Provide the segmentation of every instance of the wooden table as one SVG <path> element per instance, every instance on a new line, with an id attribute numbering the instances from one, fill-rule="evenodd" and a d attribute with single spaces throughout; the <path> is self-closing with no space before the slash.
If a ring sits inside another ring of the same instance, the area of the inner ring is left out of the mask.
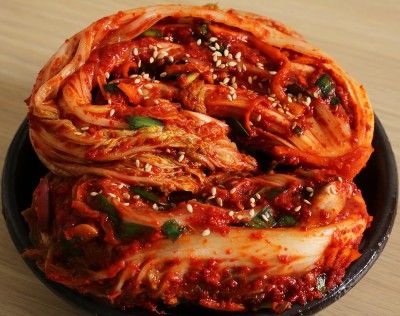
<path id="1" fill-rule="evenodd" d="M 400 29 L 400 2 L 395 0 L 381 2 L 356 0 L 338 1 L 331 0 L 327 1 L 312 0 L 304 1 L 259 1 L 219 0 L 220 7 L 233 7 L 266 15 L 286 23 L 301 33 L 310 41 L 336 58 L 345 69 L 365 85 L 375 110 L 385 127 L 398 160 L 400 153 L 400 115 L 399 111 L 400 43 L 398 33 Z M 26 108 L 23 101 L 29 95 L 39 69 L 64 40 L 98 18 L 122 9 L 149 4 L 161 3 L 167 1 L 123 1 L 113 2 L 105 0 L 97 1 L 30 1 L 2 1 L 0 12 L 0 158 L 2 168 L 7 148 L 18 126 L 26 114 Z M 33 315 L 62 316 L 83 314 L 54 295 L 38 281 L 24 263 L 12 243 L 2 218 L 0 222 L 0 315 Z M 375 265 L 351 292 L 318 315 L 400 315 L 400 269 L 398 265 L 400 258 L 400 229 L 397 221 L 385 250 Z M 209 1 L 180 1 L 186 3 L 202 4 Z"/>

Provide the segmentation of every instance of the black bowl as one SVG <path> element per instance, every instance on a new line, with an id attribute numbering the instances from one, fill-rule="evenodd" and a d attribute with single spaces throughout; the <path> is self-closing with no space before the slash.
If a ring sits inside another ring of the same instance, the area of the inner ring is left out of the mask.
<path id="1" fill-rule="evenodd" d="M 317 312 L 336 301 L 353 287 L 369 270 L 383 250 L 391 231 L 396 214 L 398 193 L 398 184 L 396 164 L 392 150 L 382 125 L 376 117 L 376 124 L 373 141 L 374 152 L 367 165 L 357 177 L 355 181 L 363 193 L 369 212 L 374 218 L 371 226 L 365 233 L 360 249 L 362 256 L 349 267 L 342 283 L 331 291 L 323 298 L 309 303 L 303 306 L 296 305 L 281 316 L 298 315 L 309 315 Z M 20 212 L 30 206 L 33 191 L 39 180 L 47 171 L 37 157 L 29 141 L 27 120 L 25 120 L 17 132 L 9 148 L 3 170 L 2 189 L 3 214 L 10 234 L 17 249 L 21 253 L 31 245 L 28 235 L 28 228 Z M 37 277 L 56 294 L 76 306 L 97 315 L 125 316 L 131 314 L 140 316 L 149 314 L 149 312 L 139 309 L 132 311 L 121 311 L 89 297 L 83 296 L 72 290 L 46 279 L 44 275 L 32 261 L 24 260 Z M 169 310 L 174 315 L 224 315 L 259 316 L 276 315 L 269 310 L 243 313 L 224 313 L 211 311 L 197 306 L 182 306 Z"/>

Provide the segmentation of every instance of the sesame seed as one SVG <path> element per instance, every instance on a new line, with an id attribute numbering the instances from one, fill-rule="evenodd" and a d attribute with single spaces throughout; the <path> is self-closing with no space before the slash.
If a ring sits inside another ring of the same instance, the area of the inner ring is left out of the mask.
<path id="1" fill-rule="evenodd" d="M 343 182 L 343 181 L 342 177 L 338 176 L 338 180 L 339 182 Z"/>
<path id="2" fill-rule="evenodd" d="M 211 190 L 211 195 L 214 196 L 216 195 L 217 191 L 216 187 L 212 187 Z"/>
<path id="3" fill-rule="evenodd" d="M 136 47 L 133 49 L 133 53 L 136 57 L 138 54 L 139 53 L 137 48 Z"/>
<path id="4" fill-rule="evenodd" d="M 143 95 L 143 91 L 140 87 L 138 90 L 138 93 L 141 95 Z"/>
<path id="5" fill-rule="evenodd" d="M 228 84 L 230 80 L 231 79 L 227 77 L 225 78 L 224 78 L 223 82 L 224 84 Z"/>
<path id="6" fill-rule="evenodd" d="M 125 206 L 129 206 L 131 204 L 127 202 L 125 203 L 121 203 Z"/>
<path id="7" fill-rule="evenodd" d="M 140 83 L 141 79 L 138 78 L 134 80 L 135 85 L 136 84 Z"/>
<path id="8" fill-rule="evenodd" d="M 124 186 L 125 185 L 121 183 L 118 187 L 120 189 L 122 189 Z"/>
<path id="9" fill-rule="evenodd" d="M 150 172 L 152 169 L 152 165 L 148 163 L 147 162 L 144 169 L 146 172 Z"/>
<path id="10" fill-rule="evenodd" d="M 331 187 L 330 185 L 329 190 L 332 195 L 336 195 L 337 194 L 336 190 L 332 185 Z"/>
<path id="11" fill-rule="evenodd" d="M 159 104 L 159 100 L 155 99 L 157 100 L 154 100 L 154 102 L 157 106 Z"/>
<path id="12" fill-rule="evenodd" d="M 125 192 L 121 195 L 126 199 L 130 199 L 130 194 L 126 192 Z"/>
<path id="13" fill-rule="evenodd" d="M 110 73 L 109 72 L 105 72 L 105 76 L 107 80 L 108 79 L 110 78 Z"/>
<path id="14" fill-rule="evenodd" d="M 275 98 L 274 98 L 270 96 L 268 98 L 269 101 L 275 101 Z"/>
<path id="15" fill-rule="evenodd" d="M 218 51 L 220 49 L 220 45 L 217 43 L 215 43 L 215 47 Z"/>
<path id="16" fill-rule="evenodd" d="M 261 199 L 261 195 L 258 193 L 256 193 L 255 196 L 256 199 Z"/>
<path id="17" fill-rule="evenodd" d="M 308 107 L 311 103 L 311 99 L 308 95 L 305 101 L 305 103 Z"/>
<path id="18" fill-rule="evenodd" d="M 226 66 L 225 64 L 221 64 L 218 68 L 224 69 Z"/>
<path id="19" fill-rule="evenodd" d="M 148 77 L 150 77 L 148 73 L 143 73 L 143 78 L 148 79 L 150 78 Z"/>
<path id="20" fill-rule="evenodd" d="M 230 194 L 234 194 L 236 192 L 236 188 L 235 187 L 230 190 Z"/>
<path id="21" fill-rule="evenodd" d="M 168 147 L 166 150 L 167 153 L 170 153 L 171 151 Z"/>
<path id="22" fill-rule="evenodd" d="M 149 89 L 153 88 L 153 85 L 151 84 L 145 84 L 144 87 Z"/>
<path id="23" fill-rule="evenodd" d="M 178 159 L 178 162 L 182 162 L 184 160 L 185 156 L 184 154 L 181 154 Z"/>
<path id="24" fill-rule="evenodd" d="M 255 210 L 254 209 L 250 209 L 249 213 L 250 217 L 254 217 L 255 215 Z"/>
<path id="25" fill-rule="evenodd" d="M 264 65 L 261 63 L 256 63 L 256 66 L 260 69 L 264 69 Z"/>
<path id="26" fill-rule="evenodd" d="M 162 78 L 167 76 L 167 73 L 166 72 L 162 72 L 161 74 L 160 72 L 160 77 Z"/>
<path id="27" fill-rule="evenodd" d="M 158 206 L 155 202 L 152 206 L 152 207 L 154 210 L 158 210 Z"/>
<path id="28" fill-rule="evenodd" d="M 232 85 L 233 88 L 236 89 L 237 89 L 238 86 L 236 82 L 233 82 Z"/>
<path id="29" fill-rule="evenodd" d="M 218 39 L 215 37 L 210 37 L 209 41 L 212 42 L 216 42 Z"/>
<path id="30" fill-rule="evenodd" d="M 140 196 L 138 195 L 134 195 L 133 198 L 136 199 L 140 199 Z"/>
<path id="31" fill-rule="evenodd" d="M 239 52 L 235 54 L 235 59 L 240 60 L 241 58 L 241 52 Z"/>
<path id="32" fill-rule="evenodd" d="M 271 75 L 275 75 L 278 73 L 275 71 L 269 71 L 269 74 Z"/>
<path id="33" fill-rule="evenodd" d="M 236 66 L 237 64 L 238 63 L 234 61 L 230 61 L 229 63 L 228 61 L 228 65 L 232 67 Z"/>
<path id="34" fill-rule="evenodd" d="M 233 217 L 234 213 L 234 211 L 229 211 L 228 215 L 232 217 Z"/>
<path id="35" fill-rule="evenodd" d="M 229 101 L 233 101 L 232 95 L 228 94 L 227 97 Z"/>
<path id="36" fill-rule="evenodd" d="M 291 103 L 292 103 L 293 100 L 292 99 L 289 95 L 288 98 L 288 102 Z"/>
<path id="37" fill-rule="evenodd" d="M 249 200 L 250 203 L 253 204 L 256 202 L 255 198 L 251 197 Z"/>
<path id="38" fill-rule="evenodd" d="M 235 93 L 232 94 L 232 99 L 235 100 L 237 98 L 237 94 Z"/>
<path id="39" fill-rule="evenodd" d="M 109 113 L 109 116 L 112 117 L 115 113 L 115 109 L 111 109 Z"/>
<path id="40" fill-rule="evenodd" d="M 295 212 L 301 211 L 299 210 L 303 207 L 300 205 L 298 206 L 294 209 L 294 213 Z"/>
<path id="41" fill-rule="evenodd" d="M 214 80 L 218 78 L 217 74 L 213 74 L 212 77 Z"/>
<path id="42" fill-rule="evenodd" d="M 140 165 L 140 162 L 137 158 L 135 161 L 136 168 L 137 166 L 139 169 Z"/>
<path id="43" fill-rule="evenodd" d="M 90 192 L 90 195 L 92 196 L 96 196 L 100 193 L 96 192 Z"/>
<path id="44" fill-rule="evenodd" d="M 221 60 L 217 60 L 216 63 L 217 68 L 218 67 L 222 64 Z"/>
<path id="45" fill-rule="evenodd" d="M 313 94 L 314 97 L 317 98 L 319 97 L 318 91 L 315 91 Z"/>
<path id="46" fill-rule="evenodd" d="M 310 193 L 314 191 L 313 188 L 309 187 L 304 188 L 306 189 L 306 191 Z"/>
<path id="47" fill-rule="evenodd" d="M 174 61 L 174 57 L 173 56 L 169 56 L 168 58 L 169 62 L 173 63 Z"/>
<path id="48" fill-rule="evenodd" d="M 152 55 L 154 59 L 157 58 L 158 54 L 159 54 L 157 50 L 155 50 Z"/>
<path id="49" fill-rule="evenodd" d="M 257 122 L 261 121 L 262 116 L 260 115 L 262 114 L 258 114 L 257 118 L 256 116 L 256 120 Z"/>
<path id="50" fill-rule="evenodd" d="M 167 56 L 168 56 L 168 52 L 164 52 L 166 51 L 162 52 L 158 55 L 157 59 L 161 59 L 160 60 Z"/>
<path id="51" fill-rule="evenodd" d="M 222 53 L 218 51 L 215 51 L 212 55 L 214 56 L 215 55 L 219 57 L 222 57 Z"/>
<path id="52" fill-rule="evenodd" d="M 244 63 L 242 66 L 244 71 L 247 71 L 247 67 Z"/>
<path id="53" fill-rule="evenodd" d="M 191 204 L 187 204 L 186 207 L 186 208 L 189 213 L 193 213 L 193 208 Z"/>
<path id="54" fill-rule="evenodd" d="M 206 229 L 202 232 L 202 236 L 205 237 L 210 235 L 211 233 L 210 229 Z"/>
<path id="55" fill-rule="evenodd" d="M 248 82 L 250 85 L 251 83 L 252 85 L 253 79 L 250 75 L 248 78 Z"/>
<path id="56" fill-rule="evenodd" d="M 81 130 L 84 131 L 88 130 L 90 128 L 87 126 L 83 127 L 81 127 Z"/>
<path id="57" fill-rule="evenodd" d="M 243 216 L 242 215 L 238 215 L 237 218 L 238 220 L 242 220 L 243 218 Z"/>
<path id="58" fill-rule="evenodd" d="M 116 195 L 112 193 L 108 193 L 108 195 L 114 198 L 116 197 Z"/>
<path id="59" fill-rule="evenodd" d="M 150 57 L 149 62 L 150 64 L 154 62 L 154 58 L 152 57 Z"/>
<path id="60" fill-rule="evenodd" d="M 74 134 L 78 136 L 82 135 L 82 133 L 80 132 L 74 132 Z"/>
<path id="61" fill-rule="evenodd" d="M 139 69 L 140 68 L 142 64 L 142 62 L 139 58 L 138 65 Z"/>
<path id="62" fill-rule="evenodd" d="M 211 46 L 208 47 L 213 51 L 216 51 L 216 48 Z"/>
<path id="63" fill-rule="evenodd" d="M 218 56 L 216 55 L 213 56 L 213 61 L 216 62 L 218 61 Z"/>
<path id="64" fill-rule="evenodd" d="M 228 59 L 232 59 L 233 57 L 233 56 L 230 52 L 228 55 Z"/>
<path id="65" fill-rule="evenodd" d="M 311 202 L 309 200 L 305 199 L 303 200 L 306 204 L 311 205 Z"/>
<path id="66" fill-rule="evenodd" d="M 225 57 L 227 57 L 229 53 L 229 50 L 227 49 L 225 49 L 223 53 Z"/>
<path id="67" fill-rule="evenodd" d="M 197 41 L 197 45 L 200 46 L 202 41 L 203 40 L 199 39 Z"/>

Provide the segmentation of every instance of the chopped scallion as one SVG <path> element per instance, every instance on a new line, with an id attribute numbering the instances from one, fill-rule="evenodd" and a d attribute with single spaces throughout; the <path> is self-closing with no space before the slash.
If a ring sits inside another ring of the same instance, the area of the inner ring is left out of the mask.
<path id="1" fill-rule="evenodd" d="M 290 215 L 283 215 L 278 219 L 277 224 L 280 227 L 292 227 L 296 225 L 297 223 L 296 219 L 292 216 Z"/>
<path id="2" fill-rule="evenodd" d="M 163 126 L 163 123 L 159 120 L 148 117 L 142 116 L 128 116 L 127 119 L 128 125 L 129 123 L 129 128 L 133 130 L 155 126 Z"/>
<path id="3" fill-rule="evenodd" d="M 157 203 L 159 202 L 160 198 L 159 196 L 152 192 L 147 191 L 142 188 L 138 187 L 131 187 L 130 190 L 133 193 L 137 195 L 138 195 L 144 199 L 152 202 Z"/>
<path id="4" fill-rule="evenodd" d="M 184 231 L 184 228 L 180 226 L 178 222 L 174 219 L 171 219 L 167 221 L 161 226 L 161 230 L 164 235 L 169 239 L 174 241 L 178 239 Z"/>
<path id="5" fill-rule="evenodd" d="M 208 29 L 208 24 L 204 23 L 200 26 L 200 33 L 202 36 L 206 36 L 207 35 L 209 30 Z"/>
<path id="6" fill-rule="evenodd" d="M 321 92 L 324 97 L 328 96 L 330 92 L 334 89 L 334 84 L 332 78 L 327 74 L 325 74 L 318 78 L 317 82 L 316 80 L 316 85 L 320 88 Z"/>
<path id="7" fill-rule="evenodd" d="M 330 105 L 335 106 L 341 103 L 341 101 L 339 97 L 335 96 L 333 96 L 330 101 Z"/>
<path id="8" fill-rule="evenodd" d="M 160 30 L 156 29 L 149 29 L 145 31 L 140 35 L 143 37 L 150 37 L 161 38 L 162 36 L 162 34 Z"/>
<path id="9" fill-rule="evenodd" d="M 269 207 L 265 207 L 252 218 L 252 220 L 247 223 L 246 224 L 247 227 L 256 228 L 270 228 L 275 226 L 276 224 L 275 220 L 272 215 L 271 213 L 271 209 Z"/>
<path id="10" fill-rule="evenodd" d="M 105 91 L 111 94 L 115 94 L 116 92 L 120 91 L 119 86 L 118 88 L 118 83 L 106 83 L 108 84 L 104 84 L 104 87 L 103 85 Z"/>
<path id="11" fill-rule="evenodd" d="M 249 135 L 248 131 L 245 128 L 237 119 L 233 118 L 228 118 L 226 120 L 228 124 L 232 129 L 234 132 L 241 136 L 245 136 L 248 137 Z"/>

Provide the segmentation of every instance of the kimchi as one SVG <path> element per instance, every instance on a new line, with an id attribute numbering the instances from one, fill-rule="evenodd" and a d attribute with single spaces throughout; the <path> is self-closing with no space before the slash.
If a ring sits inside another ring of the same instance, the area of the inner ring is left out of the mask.
<path id="1" fill-rule="evenodd" d="M 369 159 L 374 125 L 373 113 L 364 89 L 338 66 L 334 60 L 304 40 L 298 33 L 271 19 L 248 13 L 220 9 L 212 5 L 204 6 L 164 5 L 124 11 L 99 20 L 66 41 L 40 72 L 28 102 L 30 138 L 37 155 L 50 171 L 40 182 L 33 195 L 32 206 L 23 213 L 29 225 L 33 247 L 25 252 L 43 271 L 49 279 L 123 309 L 139 306 L 155 311 L 183 303 L 189 303 L 224 311 L 240 311 L 268 308 L 281 313 L 296 303 L 303 304 L 322 297 L 341 282 L 347 267 L 360 256 L 358 249 L 364 231 L 371 221 L 361 194 L 353 180 Z"/>

